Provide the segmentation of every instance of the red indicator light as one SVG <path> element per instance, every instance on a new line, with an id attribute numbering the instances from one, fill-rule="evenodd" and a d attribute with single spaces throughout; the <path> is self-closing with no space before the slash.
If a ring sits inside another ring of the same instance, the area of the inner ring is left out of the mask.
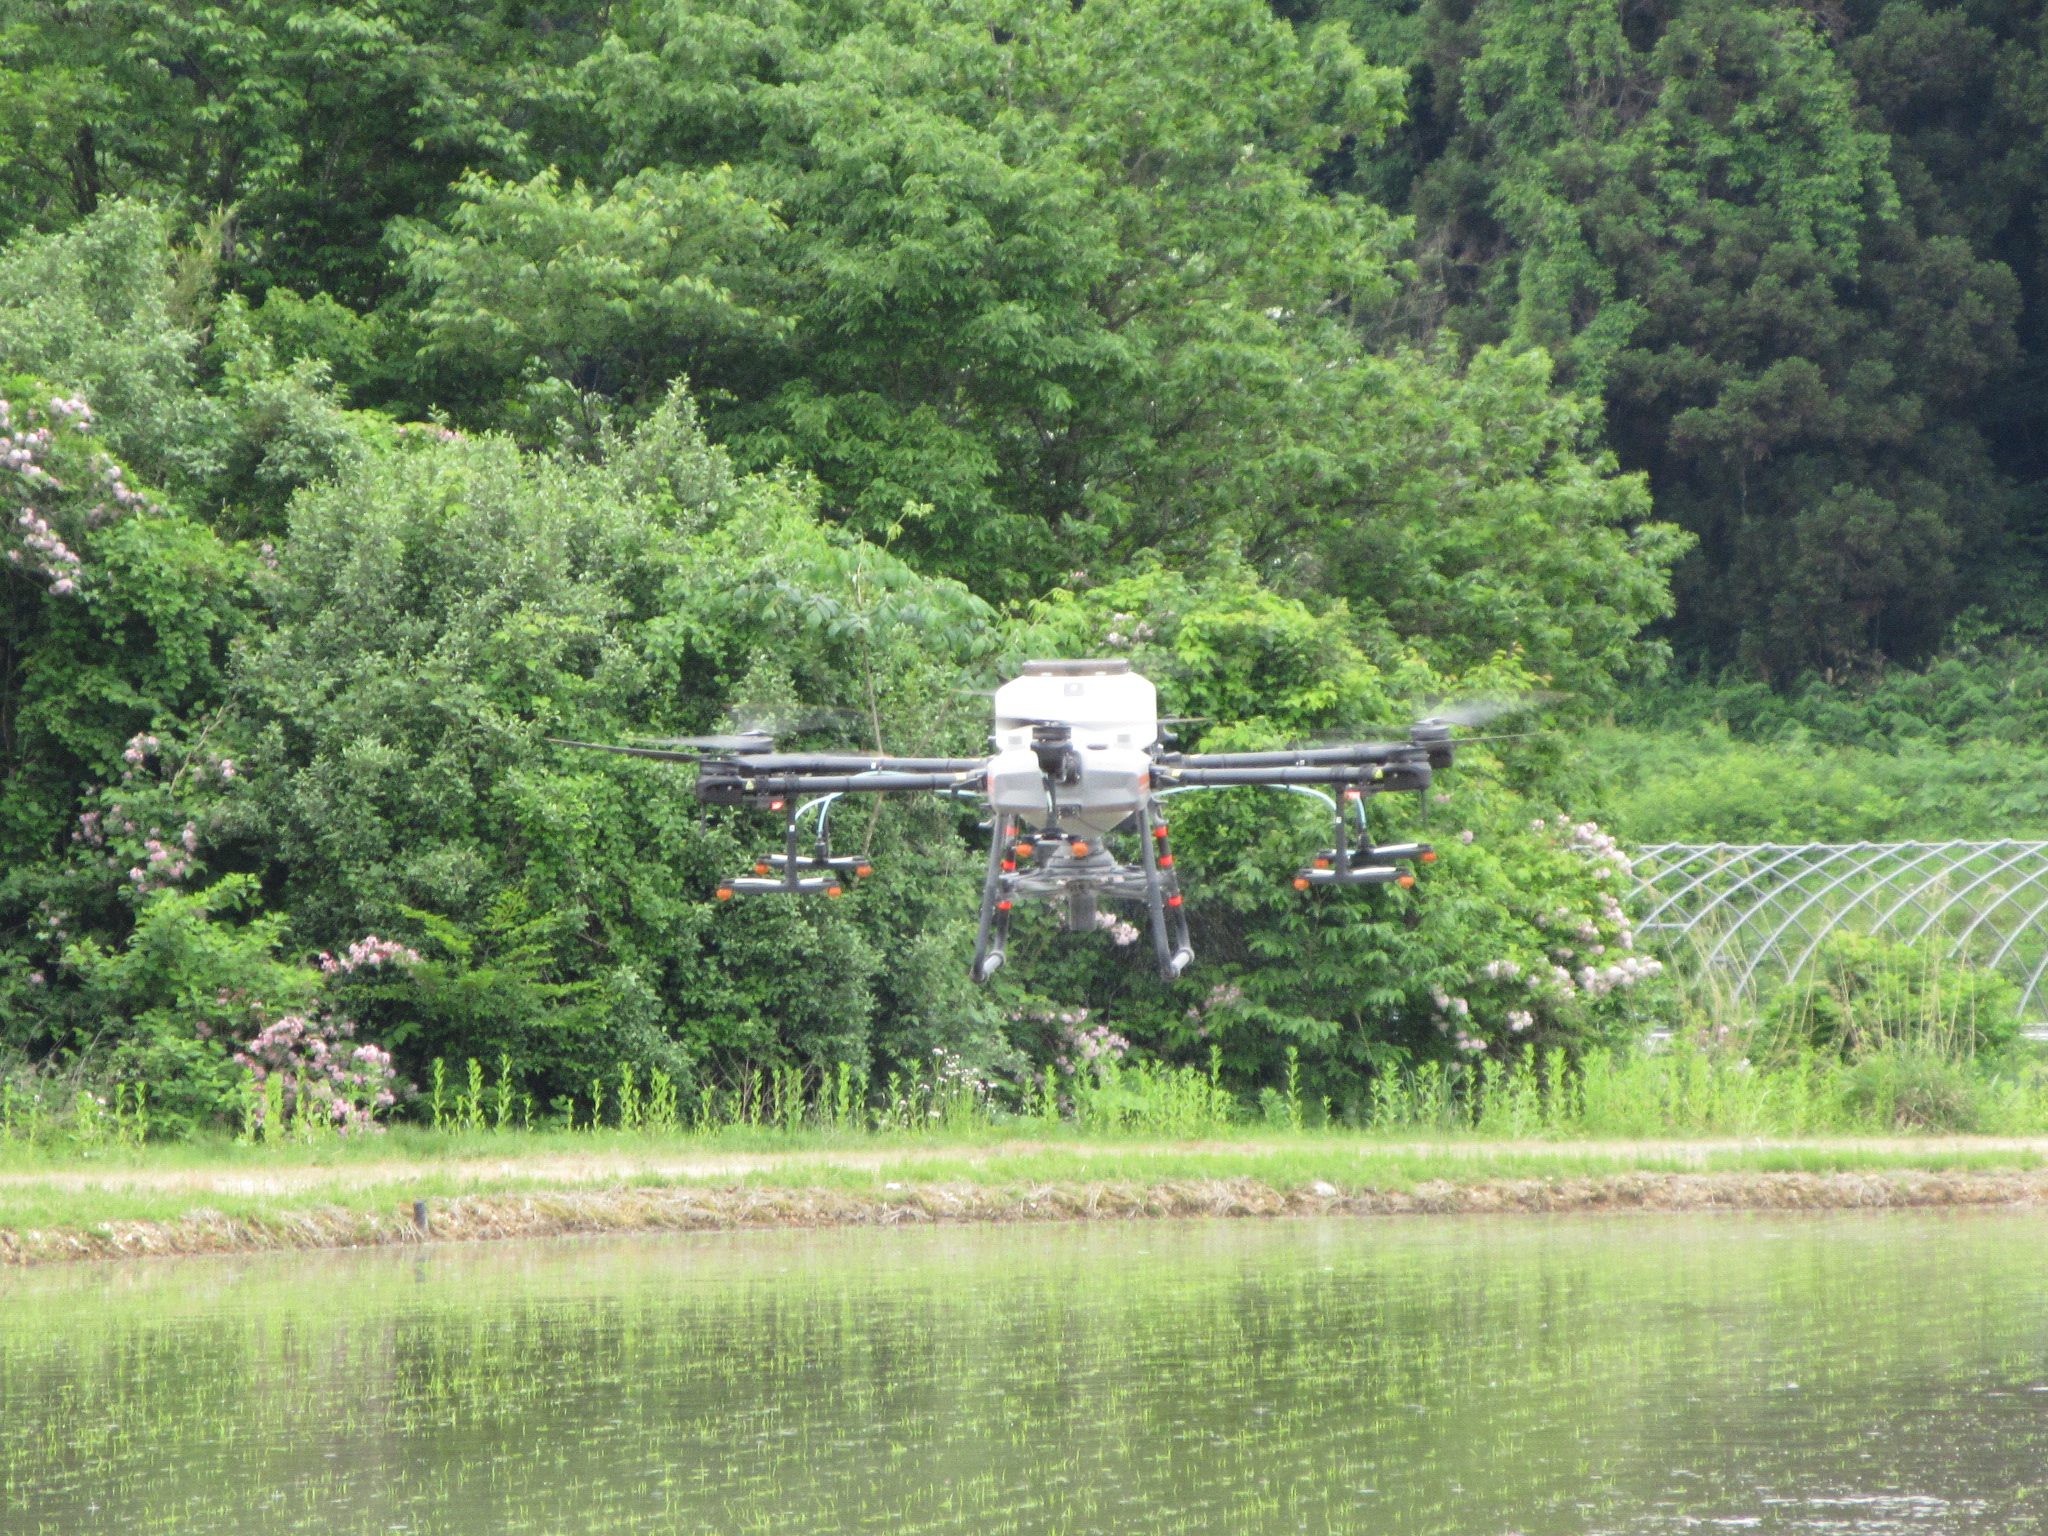
<path id="1" fill-rule="evenodd" d="M 1174 861 L 1172 854 L 1163 854 L 1158 861 L 1159 866 L 1163 868 L 1172 867 Z"/>
<path id="2" fill-rule="evenodd" d="M 1163 839 L 1167 837 L 1169 829 L 1166 823 L 1160 823 L 1153 828 L 1153 837 Z"/>
<path id="3" fill-rule="evenodd" d="M 1003 911 L 1009 911 L 1012 907 L 1012 902 L 1006 899 L 997 902 L 996 906 L 996 910 Z"/>
<path id="4" fill-rule="evenodd" d="M 784 801 L 780 799 L 774 799 L 770 801 L 769 809 L 778 811 L 784 808 Z"/>
<path id="5" fill-rule="evenodd" d="M 1014 872 L 1016 865 L 1014 860 L 1007 859 L 1002 861 L 1000 867 L 1003 872 Z"/>
<path id="6" fill-rule="evenodd" d="M 1167 898 L 1167 906 L 1176 908 L 1182 905 L 1183 898 L 1179 893 L 1175 893 Z"/>

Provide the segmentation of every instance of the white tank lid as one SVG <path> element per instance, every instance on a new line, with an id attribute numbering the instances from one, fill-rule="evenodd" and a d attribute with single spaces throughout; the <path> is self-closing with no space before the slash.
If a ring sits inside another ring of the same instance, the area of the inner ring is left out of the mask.
<path id="1" fill-rule="evenodd" d="M 1019 673 L 1020 677 L 1057 676 L 1119 675 L 1131 672 L 1128 658 L 1035 660 L 1024 663 Z"/>

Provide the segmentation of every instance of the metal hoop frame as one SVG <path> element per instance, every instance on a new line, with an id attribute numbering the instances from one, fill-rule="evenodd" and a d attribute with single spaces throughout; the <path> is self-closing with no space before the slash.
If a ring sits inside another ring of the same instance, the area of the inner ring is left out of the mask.
<path id="1" fill-rule="evenodd" d="M 2048 975 L 2048 842 L 1999 841 L 1877 844 L 1650 845 L 1635 852 L 1632 869 L 1644 915 L 1637 926 L 1644 937 L 1671 951 L 1690 950 L 1694 963 L 1733 972 L 1732 991 L 1740 999 L 1767 982 L 1797 979 L 1832 934 L 1853 931 L 1920 943 L 1942 933 L 1948 958 L 1971 955 L 2021 984 L 2021 1016 L 2032 1018 L 2043 1014 L 2042 982 Z"/>

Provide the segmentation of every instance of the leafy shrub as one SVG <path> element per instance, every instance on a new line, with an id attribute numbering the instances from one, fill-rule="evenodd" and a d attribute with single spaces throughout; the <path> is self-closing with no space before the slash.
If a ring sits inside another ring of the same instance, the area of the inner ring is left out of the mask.
<path id="1" fill-rule="evenodd" d="M 1968 1133 L 1980 1130 L 1987 1084 L 1971 1063 L 1921 1041 L 1889 1042 L 1858 1057 L 1844 1074 L 1842 1085 L 1843 1104 L 1854 1119 L 1878 1128 Z"/>
<path id="2" fill-rule="evenodd" d="M 1839 931 L 1822 942 L 1803 976 L 1780 989 L 1766 1010 L 1763 1023 L 1765 1050 L 1817 1049 L 1856 1060 L 1894 1048 L 1907 1048 L 1953 1062 L 2007 1051 L 2019 1034 L 2018 989 L 2008 978 L 1946 957 L 1941 940 L 1906 943 Z"/>

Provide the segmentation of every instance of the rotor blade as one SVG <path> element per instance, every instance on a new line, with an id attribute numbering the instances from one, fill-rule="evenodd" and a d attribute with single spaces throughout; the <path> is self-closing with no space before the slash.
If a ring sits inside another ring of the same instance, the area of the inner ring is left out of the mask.
<path id="1" fill-rule="evenodd" d="M 864 712 L 846 707 L 740 701 L 729 706 L 726 719 L 732 729 L 743 734 L 763 734 L 776 737 L 820 733 L 852 734 L 869 728 L 868 717 Z"/>
<path id="2" fill-rule="evenodd" d="M 766 732 L 749 732 L 736 735 L 718 735 L 671 737 L 630 736 L 628 740 L 643 746 L 688 749 L 705 752 L 732 753 L 756 753 L 770 751 L 775 739 Z"/>
<path id="3" fill-rule="evenodd" d="M 1350 727 L 1353 732 L 1378 731 L 1406 733 L 1419 723 L 1474 727 L 1505 716 L 1546 706 L 1571 697 L 1568 693 L 1534 690 L 1511 695 L 1481 696 L 1445 701 L 1423 707 L 1423 711 L 1410 721 L 1398 724 L 1381 722 Z M 1342 734 L 1317 738 L 1308 745 L 1319 745 L 1348 739 Z"/>
<path id="4" fill-rule="evenodd" d="M 736 760 L 733 754 L 719 754 L 700 751 L 674 751 L 643 747 L 633 747 L 575 741 L 561 738 L 546 738 L 553 744 L 582 749 L 668 762 L 691 764 L 702 764 L 708 761 Z"/>
<path id="5" fill-rule="evenodd" d="M 1423 723 L 1438 723 L 1476 727 L 1502 717 L 1531 710 L 1560 701 L 1569 695 L 1551 691 L 1533 690 L 1512 695 L 1482 696 L 1456 701 L 1446 701 L 1430 706 L 1423 718 Z"/>

